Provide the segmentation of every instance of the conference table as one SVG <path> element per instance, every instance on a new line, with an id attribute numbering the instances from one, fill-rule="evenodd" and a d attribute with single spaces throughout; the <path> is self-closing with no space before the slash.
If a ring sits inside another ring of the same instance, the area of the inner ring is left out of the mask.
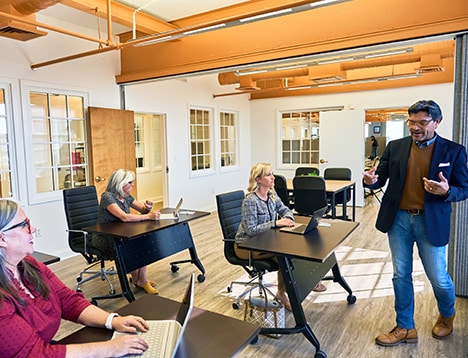
<path id="1" fill-rule="evenodd" d="M 35 251 L 30 255 L 33 257 L 38 261 L 43 263 L 46 265 L 48 265 L 60 261 L 60 257 L 53 255 L 52 255 L 37 251 Z"/>
<path id="2" fill-rule="evenodd" d="M 188 222 L 211 214 L 207 212 L 181 209 L 178 219 L 152 220 L 137 222 L 114 222 L 94 225 L 82 228 L 83 230 L 112 237 L 115 245 L 117 256 L 115 261 L 122 290 L 122 295 L 130 302 L 136 300 L 130 287 L 127 276 L 130 272 L 187 249 L 191 258 L 170 263 L 172 272 L 177 272 L 179 263 L 192 263 L 202 272 L 196 278 L 202 283 L 205 279 L 205 270 L 198 257 Z M 160 210 L 163 213 L 168 214 L 173 212 L 174 208 L 165 208 Z"/>
<path id="3" fill-rule="evenodd" d="M 176 358 L 232 357 L 239 353 L 242 349 L 257 337 L 260 331 L 260 327 L 237 319 L 194 307 L 180 347 L 177 352 Z M 117 310 L 120 315 L 138 315 L 148 320 L 154 320 L 175 319 L 180 303 L 170 299 L 152 295 L 145 295 Z M 85 327 L 58 341 L 62 344 L 71 344 L 104 341 L 111 339 L 113 332 L 104 328 Z"/>
<path id="4" fill-rule="evenodd" d="M 271 229 L 257 235 L 244 242 L 238 244 L 239 248 L 256 251 L 275 254 L 278 259 L 279 268 L 283 276 L 290 301 L 295 321 L 295 327 L 277 328 L 261 328 L 261 334 L 291 334 L 302 333 L 314 346 L 316 350 L 315 358 L 327 356 L 320 348 L 320 344 L 307 321 L 301 303 L 309 294 L 315 285 L 323 279 L 332 279 L 343 287 L 348 293 L 347 300 L 348 304 L 354 304 L 356 300 L 351 289 L 341 274 L 334 250 L 344 240 L 358 227 L 359 223 L 347 221 L 323 219 L 317 228 L 305 235 L 301 235 L 283 232 L 278 229 Z M 304 223 L 311 218 L 297 216 L 295 221 Z M 333 277 L 324 277 L 331 269 Z"/>
<path id="5" fill-rule="evenodd" d="M 336 208 L 336 195 L 339 193 L 343 193 L 343 198 L 347 198 L 348 189 L 352 191 L 352 221 L 355 221 L 356 201 L 356 187 L 355 189 L 356 182 L 352 180 L 325 180 L 326 192 L 330 194 L 331 200 L 330 204 L 332 213 L 331 214 L 332 219 L 340 218 L 347 221 L 347 200 L 343 200 L 342 207 L 342 215 L 337 217 Z M 293 184 L 293 179 L 287 178 L 287 187 L 288 191 L 293 192 L 294 189 Z"/>

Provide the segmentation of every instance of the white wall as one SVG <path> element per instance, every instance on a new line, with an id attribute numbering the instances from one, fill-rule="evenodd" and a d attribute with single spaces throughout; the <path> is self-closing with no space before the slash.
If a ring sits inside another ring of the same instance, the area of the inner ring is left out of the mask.
<path id="1" fill-rule="evenodd" d="M 226 87 L 218 86 L 216 74 L 182 79 L 172 80 L 126 86 L 125 93 L 126 109 L 143 112 L 151 112 L 157 108 L 158 113 L 166 113 L 167 131 L 168 166 L 169 167 L 168 182 L 169 205 L 174 206 L 181 195 L 184 199 L 184 207 L 210 211 L 216 209 L 215 195 L 233 189 L 243 189 L 247 188 L 248 173 L 250 169 L 250 104 L 247 95 L 239 95 L 213 98 L 213 94 L 227 92 Z M 222 110 L 230 110 L 237 111 L 239 120 L 239 167 L 224 172 L 220 167 L 220 157 L 214 156 L 214 167 L 205 175 L 196 177 L 191 175 L 189 132 L 189 112 L 190 106 L 203 107 L 214 112 L 214 123 L 215 153 L 219 152 L 219 117 L 217 113 Z"/>
<path id="2" fill-rule="evenodd" d="M 364 109 L 408 106 L 421 99 L 433 99 L 441 106 L 444 118 L 438 130 L 439 134 L 447 138 L 452 138 L 453 110 L 453 84 L 444 84 L 394 89 L 334 94 L 279 98 L 251 101 L 251 131 L 252 135 L 251 142 L 252 149 L 251 156 L 252 163 L 261 162 L 267 162 L 271 163 L 275 171 L 288 177 L 294 176 L 294 171 L 277 168 L 278 161 L 276 143 L 279 142 L 276 122 L 279 110 L 287 110 L 310 109 L 328 107 L 344 106 L 345 110 L 353 109 L 357 110 Z M 337 150 L 346 149 L 346 155 L 352 155 L 352 148 L 346 148 L 346 143 L 337 146 Z"/>

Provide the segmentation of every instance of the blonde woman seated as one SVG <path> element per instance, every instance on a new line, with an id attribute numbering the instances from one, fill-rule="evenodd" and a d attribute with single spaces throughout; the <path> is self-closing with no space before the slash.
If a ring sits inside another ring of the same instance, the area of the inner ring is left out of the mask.
<path id="1" fill-rule="evenodd" d="M 294 217 L 292 211 L 283 203 L 274 190 L 274 177 L 270 164 L 264 163 L 260 163 L 253 166 L 250 172 L 248 191 L 242 205 L 242 219 L 235 238 L 237 244 L 238 243 L 245 241 L 261 232 L 268 230 L 273 227 L 294 226 Z M 274 257 L 276 255 L 239 249 L 236 243 L 235 250 L 236 254 L 239 258 L 246 259 L 264 259 Z M 286 309 L 291 310 L 289 299 L 287 295 L 283 278 L 280 271 L 278 271 L 278 285 L 277 298 L 282 302 Z"/>
<path id="2" fill-rule="evenodd" d="M 137 201 L 130 193 L 133 188 L 135 175 L 132 171 L 124 169 L 117 169 L 111 175 L 109 179 L 106 191 L 102 193 L 99 210 L 98 223 L 105 223 L 118 221 L 127 222 L 134 222 L 148 220 L 159 220 L 160 215 L 160 211 L 152 211 L 153 203 L 148 200 L 144 203 Z M 153 287 L 157 284 L 153 281 L 147 280 L 147 266 L 131 271 L 132 282 L 138 287 L 143 289 L 150 294 L 158 294 L 158 291 Z M 112 238 L 104 235 L 93 235 L 93 244 L 112 259 L 116 259 L 116 252 Z M 134 214 L 130 212 L 130 208 L 137 210 L 141 214 Z"/>

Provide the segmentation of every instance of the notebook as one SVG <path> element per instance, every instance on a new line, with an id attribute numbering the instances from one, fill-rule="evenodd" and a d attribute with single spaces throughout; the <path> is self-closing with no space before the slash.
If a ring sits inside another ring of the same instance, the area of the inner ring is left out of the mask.
<path id="1" fill-rule="evenodd" d="M 327 210 L 327 206 L 322 208 L 315 211 L 307 224 L 297 224 L 292 227 L 284 227 L 280 229 L 280 231 L 298 234 L 302 234 L 303 235 L 315 229 L 318 225 L 323 216 L 326 212 Z"/>
<path id="2" fill-rule="evenodd" d="M 179 212 L 183 202 L 183 198 L 181 197 L 178 202 L 172 213 L 166 213 L 168 214 L 162 213 L 160 215 L 160 220 L 173 220 L 179 218 Z"/>
<path id="3" fill-rule="evenodd" d="M 182 340 L 183 334 L 188 323 L 193 306 L 194 292 L 194 280 L 195 276 L 192 272 L 191 278 L 175 320 L 147 320 L 150 327 L 149 331 L 137 333 L 148 343 L 149 347 L 142 355 L 125 355 L 126 358 L 138 358 L 142 357 L 147 358 L 174 358 Z M 114 332 L 113 338 L 125 334 L 132 334 L 128 333 Z"/>

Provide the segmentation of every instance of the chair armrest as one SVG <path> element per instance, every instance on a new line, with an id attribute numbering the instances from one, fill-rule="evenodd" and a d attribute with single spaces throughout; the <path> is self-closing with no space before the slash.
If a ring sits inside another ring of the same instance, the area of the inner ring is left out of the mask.
<path id="1" fill-rule="evenodd" d="M 81 230 L 68 229 L 66 230 L 67 232 L 82 233 L 84 236 L 84 253 L 88 255 L 89 255 L 88 251 L 87 250 L 87 243 L 89 235 L 89 233 L 87 231 Z"/>

